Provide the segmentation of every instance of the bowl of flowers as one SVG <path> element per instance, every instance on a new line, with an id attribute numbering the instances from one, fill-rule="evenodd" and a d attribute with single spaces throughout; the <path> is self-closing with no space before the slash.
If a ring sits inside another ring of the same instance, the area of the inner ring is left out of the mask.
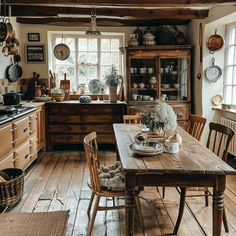
<path id="1" fill-rule="evenodd" d="M 141 119 L 142 124 L 146 125 L 152 133 L 161 136 L 159 137 L 164 137 L 166 132 L 172 132 L 176 130 L 177 126 L 177 117 L 172 107 L 166 103 L 158 100 L 157 101 L 156 105 L 152 106 L 148 106 L 141 108 L 141 111 L 143 115 L 142 121 Z"/>

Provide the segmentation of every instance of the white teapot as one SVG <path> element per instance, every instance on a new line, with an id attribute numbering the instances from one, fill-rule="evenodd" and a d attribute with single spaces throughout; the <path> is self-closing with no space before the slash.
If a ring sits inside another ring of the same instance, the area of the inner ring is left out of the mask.
<path id="1" fill-rule="evenodd" d="M 149 82 L 149 84 L 156 84 L 157 81 L 155 76 L 151 76 L 153 77 L 150 77 Z"/>

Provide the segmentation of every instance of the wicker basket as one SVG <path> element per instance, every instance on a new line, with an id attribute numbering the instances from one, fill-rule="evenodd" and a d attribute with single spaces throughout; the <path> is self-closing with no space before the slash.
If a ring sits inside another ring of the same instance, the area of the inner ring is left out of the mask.
<path id="1" fill-rule="evenodd" d="M 0 205 L 7 207 L 13 206 L 18 203 L 21 199 L 23 193 L 24 183 L 24 174 L 23 170 L 15 168 L 7 168 L 9 169 L 4 169 L 0 171 L 0 175 L 8 181 L 4 182 L 0 182 Z M 7 180 L 7 176 L 11 177 Z"/>

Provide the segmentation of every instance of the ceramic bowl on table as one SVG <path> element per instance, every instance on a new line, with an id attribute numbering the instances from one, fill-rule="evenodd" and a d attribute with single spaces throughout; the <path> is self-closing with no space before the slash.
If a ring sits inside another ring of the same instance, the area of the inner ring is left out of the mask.
<path id="1" fill-rule="evenodd" d="M 170 88 L 172 86 L 169 84 L 161 84 L 161 87 L 164 88 Z"/>
<path id="2" fill-rule="evenodd" d="M 174 88 L 180 88 L 180 84 L 176 83 L 173 84 Z"/>
<path id="3" fill-rule="evenodd" d="M 64 93 L 52 93 L 52 95 L 53 99 L 54 99 L 58 102 L 59 102 L 63 101 L 64 97 Z"/>

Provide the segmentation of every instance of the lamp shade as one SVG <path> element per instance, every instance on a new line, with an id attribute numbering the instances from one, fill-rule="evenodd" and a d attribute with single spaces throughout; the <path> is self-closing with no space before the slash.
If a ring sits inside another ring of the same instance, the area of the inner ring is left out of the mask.
<path id="1" fill-rule="evenodd" d="M 96 22 L 96 15 L 93 11 L 91 14 L 91 23 L 89 28 L 86 32 L 87 35 L 101 35 L 101 34 L 97 27 Z"/>

